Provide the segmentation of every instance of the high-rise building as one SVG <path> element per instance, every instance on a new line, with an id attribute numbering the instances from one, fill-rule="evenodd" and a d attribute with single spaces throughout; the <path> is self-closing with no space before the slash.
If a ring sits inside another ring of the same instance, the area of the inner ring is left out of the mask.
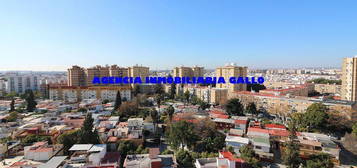
<path id="1" fill-rule="evenodd" d="M 75 65 L 68 69 L 68 86 L 85 86 L 87 84 L 86 81 L 85 69 L 81 67 Z"/>
<path id="2" fill-rule="evenodd" d="M 110 76 L 119 77 L 127 77 L 128 75 L 128 68 L 120 67 L 116 65 L 112 65 L 111 67 L 110 65 L 109 71 L 110 75 L 109 73 Z"/>
<path id="3" fill-rule="evenodd" d="M 149 76 L 149 67 L 140 66 L 136 65 L 128 68 L 120 67 L 116 65 L 107 66 L 109 65 L 103 66 L 98 65 L 93 67 L 88 68 L 84 68 L 77 66 L 72 66 L 72 67 L 68 69 L 68 86 L 93 86 L 93 81 L 94 77 L 100 77 L 98 78 L 111 76 L 114 77 L 141 77 L 143 82 L 144 82 L 145 78 Z"/>
<path id="4" fill-rule="evenodd" d="M 140 66 L 138 65 L 134 65 L 136 66 L 129 67 L 128 70 L 129 77 L 141 77 L 142 82 L 145 82 L 145 78 L 149 76 L 149 67 Z"/>
<path id="5" fill-rule="evenodd" d="M 105 66 L 103 67 L 99 65 L 98 65 L 94 67 L 88 68 L 85 70 L 86 78 L 87 79 L 86 82 L 86 86 L 91 86 L 93 85 L 92 80 L 93 82 L 94 77 L 108 77 L 110 73 L 109 72 L 109 68 L 110 70 L 109 66 Z"/>
<path id="6" fill-rule="evenodd" d="M 205 68 L 196 66 L 192 67 L 187 67 L 182 66 L 178 67 L 175 67 L 173 70 L 173 77 L 196 77 L 203 76 L 204 74 L 204 69 Z"/>
<path id="7" fill-rule="evenodd" d="M 221 67 L 216 68 L 216 77 L 224 77 L 226 82 L 225 84 L 217 84 L 216 87 L 219 88 L 225 88 L 229 90 L 227 91 L 242 91 L 246 90 L 246 84 L 233 84 L 229 82 L 229 78 L 232 77 L 246 77 L 247 75 L 247 67 L 240 67 L 233 64 L 232 64 Z"/>
<path id="8" fill-rule="evenodd" d="M 345 58 L 343 59 L 342 70 L 342 76 L 341 99 L 343 100 L 356 101 L 357 99 L 357 56 L 350 58 Z"/>
<path id="9" fill-rule="evenodd" d="M 15 73 L 13 74 L 9 74 L 5 76 L 6 80 L 6 92 L 10 93 L 11 92 L 21 93 L 25 93 L 26 90 L 39 90 L 39 77 L 35 75 L 31 74 L 21 74 Z"/>

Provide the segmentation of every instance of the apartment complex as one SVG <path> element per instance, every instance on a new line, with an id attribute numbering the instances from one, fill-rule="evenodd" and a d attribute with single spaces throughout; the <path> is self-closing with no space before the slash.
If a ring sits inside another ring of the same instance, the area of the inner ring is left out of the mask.
<path id="1" fill-rule="evenodd" d="M 204 75 L 204 67 L 200 67 L 196 66 L 192 67 L 187 67 L 181 66 L 179 67 L 175 67 L 173 70 L 173 77 L 199 77 Z"/>
<path id="2" fill-rule="evenodd" d="M 39 81 L 39 77 L 36 75 L 30 74 L 26 74 L 12 73 L 14 74 L 9 74 L 5 76 L 6 80 L 6 92 L 10 93 L 11 92 L 21 93 L 25 93 L 26 90 L 39 90 L 40 83 Z"/>
<path id="3" fill-rule="evenodd" d="M 338 112 L 341 117 L 343 116 L 350 120 L 357 120 L 357 105 L 354 101 L 324 99 L 295 96 L 294 97 L 274 95 L 274 94 L 247 92 L 249 91 L 240 91 L 236 92 L 228 93 L 228 99 L 234 98 L 238 98 L 245 105 L 253 101 L 257 106 L 257 108 L 265 110 L 269 113 L 274 114 L 281 116 L 288 116 L 289 113 L 298 112 L 305 112 L 308 107 L 314 103 L 322 103 L 327 106 L 330 112 Z"/>
<path id="4" fill-rule="evenodd" d="M 352 101 L 356 101 L 357 99 L 357 56 L 350 58 L 345 58 L 343 59 L 342 70 L 342 80 L 341 95 L 341 99 L 346 100 Z"/>
<path id="5" fill-rule="evenodd" d="M 335 95 L 341 95 L 341 85 L 333 84 L 314 84 L 314 90 L 322 94 L 329 93 L 331 93 Z"/>
<path id="6" fill-rule="evenodd" d="M 81 100 L 88 99 L 97 99 L 114 101 L 116 97 L 118 91 L 120 91 L 121 97 L 122 99 L 131 100 L 131 93 L 130 88 L 128 85 L 120 86 L 64 86 L 58 85 L 56 86 L 50 86 L 49 89 L 49 98 L 52 100 L 63 100 L 63 101 L 72 103 L 76 102 L 80 102 Z"/>
<path id="7" fill-rule="evenodd" d="M 116 66 L 118 65 L 114 65 L 108 66 L 109 65 L 103 66 L 98 65 L 93 67 L 87 68 L 85 68 L 77 66 L 72 66 L 72 67 L 68 69 L 68 86 L 93 86 L 92 82 L 94 77 L 106 77 L 110 76 L 117 77 L 140 77 L 144 78 L 148 76 L 149 76 L 149 69 L 148 67 L 138 66 L 138 65 L 127 68 Z"/>
<path id="8" fill-rule="evenodd" d="M 223 67 L 220 67 L 216 68 L 216 77 L 224 77 L 226 82 L 225 84 L 217 84 L 216 87 L 219 88 L 224 88 L 231 92 L 232 91 L 242 91 L 246 90 L 246 84 L 233 84 L 229 82 L 229 78 L 232 77 L 246 77 L 247 75 L 247 67 L 240 67 L 233 64 L 229 65 L 227 65 Z"/>
<path id="9" fill-rule="evenodd" d="M 141 79 L 144 83 L 146 77 L 150 76 L 149 75 L 149 67 L 142 66 L 136 65 L 128 68 L 128 73 L 129 77 L 141 77 Z"/>
<path id="10" fill-rule="evenodd" d="M 68 86 L 85 86 L 86 84 L 86 78 L 85 69 L 81 67 L 74 65 L 76 66 L 73 66 L 66 71 L 68 71 L 68 75 L 67 79 L 68 83 Z"/>

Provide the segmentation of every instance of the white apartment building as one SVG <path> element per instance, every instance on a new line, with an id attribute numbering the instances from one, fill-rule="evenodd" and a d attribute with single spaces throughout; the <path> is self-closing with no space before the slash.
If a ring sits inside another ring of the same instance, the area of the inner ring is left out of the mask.
<path id="1" fill-rule="evenodd" d="M 16 73 L 12 74 L 8 74 L 4 77 L 7 79 L 6 84 L 6 92 L 8 92 L 25 93 L 26 90 L 39 90 L 39 77 L 35 75 L 31 74 L 21 74 Z"/>

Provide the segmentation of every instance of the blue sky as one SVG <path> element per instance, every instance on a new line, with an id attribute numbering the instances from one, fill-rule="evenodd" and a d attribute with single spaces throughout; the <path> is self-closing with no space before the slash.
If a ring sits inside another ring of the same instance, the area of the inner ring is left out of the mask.
<path id="1" fill-rule="evenodd" d="M 0 70 L 12 69 L 47 70 L 64 70 L 69 66 L 74 64 L 85 66 L 112 64 L 127 66 L 138 64 L 149 66 L 153 69 L 170 69 L 175 66 L 184 65 L 190 66 L 197 65 L 213 68 L 223 65 L 228 62 L 234 62 L 240 65 L 257 68 L 302 67 L 341 67 L 342 58 L 357 55 L 357 1 L 353 0 L 338 1 L 334 0 L 254 0 L 250 1 L 228 0 L 106 0 L 27 0 L 19 1 L 15 0 L 7 1 L 0 1 Z"/>

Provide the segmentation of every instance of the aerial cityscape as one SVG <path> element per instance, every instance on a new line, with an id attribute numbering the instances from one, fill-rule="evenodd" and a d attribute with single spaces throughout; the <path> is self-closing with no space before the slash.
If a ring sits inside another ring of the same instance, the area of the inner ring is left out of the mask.
<path id="1" fill-rule="evenodd" d="M 357 29 L 356 12 L 357 1 L 251 1 L 164 1 L 160 0 L 144 1 L 79 1 L 3 1 L 0 6 L 0 140 L 0 168 L 335 168 L 357 168 Z"/>

